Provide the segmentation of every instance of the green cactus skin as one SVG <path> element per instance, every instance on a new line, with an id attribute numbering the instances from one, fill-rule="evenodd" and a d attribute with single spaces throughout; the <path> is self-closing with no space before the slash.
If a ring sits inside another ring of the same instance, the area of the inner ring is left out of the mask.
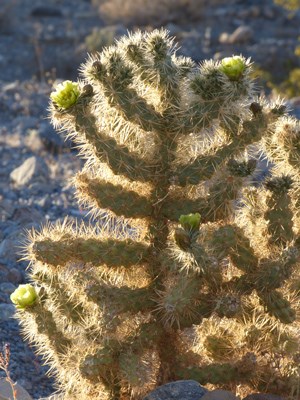
<path id="1" fill-rule="evenodd" d="M 198 67 L 191 59 L 176 56 L 176 46 L 163 29 L 149 33 L 138 32 L 121 39 L 115 45 L 88 59 L 81 70 L 84 79 L 68 86 L 78 88 L 80 95 L 73 96 L 65 108 L 57 105 L 53 96 L 50 111 L 54 126 L 66 132 L 80 147 L 87 164 L 73 179 L 79 202 L 91 211 L 94 220 L 88 225 L 73 223 L 67 219 L 30 234 L 27 255 L 30 265 L 30 277 L 39 295 L 35 303 L 16 312 L 25 335 L 45 357 L 66 400 L 140 400 L 156 386 L 177 379 L 194 379 L 217 388 L 245 386 L 254 391 L 268 391 L 271 384 L 272 392 L 285 396 L 295 391 L 295 382 L 300 378 L 296 360 L 291 353 L 298 350 L 299 335 L 300 276 L 299 271 L 300 225 L 299 198 L 300 166 L 299 122 L 285 115 L 283 103 L 271 104 L 254 96 L 250 62 L 241 56 L 221 62 L 205 61 Z M 256 153 L 250 153 L 254 145 L 274 163 L 269 178 L 260 185 L 253 186 L 253 173 L 256 169 Z M 280 366 L 274 366 L 273 359 L 280 359 Z"/>

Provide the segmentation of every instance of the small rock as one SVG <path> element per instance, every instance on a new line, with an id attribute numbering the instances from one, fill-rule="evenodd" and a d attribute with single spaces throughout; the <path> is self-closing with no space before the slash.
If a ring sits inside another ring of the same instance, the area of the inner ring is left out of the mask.
<path id="1" fill-rule="evenodd" d="M 3 400 L 7 400 L 15 398 L 18 400 L 32 400 L 32 398 L 29 394 L 22 386 L 17 383 L 14 384 L 14 388 L 16 392 L 16 398 L 12 392 L 11 384 L 10 386 L 9 382 L 5 379 L 7 378 L 1 378 L 0 381 L 0 400 L 5 399 Z"/>
<path id="2" fill-rule="evenodd" d="M 40 6 L 38 7 L 37 7 L 32 10 L 30 15 L 34 17 L 61 17 L 63 16 L 62 12 L 58 9 L 53 7 L 44 6 Z"/>
<path id="3" fill-rule="evenodd" d="M 12 304 L 1 303 L 0 306 L 0 322 L 7 321 L 11 318 L 12 318 L 15 312 L 15 306 Z"/>
<path id="4" fill-rule="evenodd" d="M 252 28 L 248 26 L 244 25 L 242 25 L 237 28 L 233 33 L 229 35 L 228 33 L 222 33 L 219 38 L 220 43 L 227 44 L 233 44 L 244 43 L 248 42 L 252 39 L 254 34 Z"/>
<path id="5" fill-rule="evenodd" d="M 16 286 L 9 282 L 4 282 L 0 284 L 0 292 L 5 293 L 9 295 L 15 291 L 16 287 Z"/>
<path id="6" fill-rule="evenodd" d="M 23 280 L 23 276 L 21 272 L 17 269 L 15 268 L 11 268 L 7 274 L 7 278 L 10 282 L 14 284 L 18 284 L 22 282 Z"/>
<path id="7" fill-rule="evenodd" d="M 11 217 L 15 209 L 15 207 L 11 201 L 7 199 L 3 198 L 3 196 L 0 196 L 0 220 L 5 220 Z"/>
<path id="8" fill-rule="evenodd" d="M 276 395 L 268 394 L 263 394 L 255 393 L 257 394 L 253 394 L 249 395 L 242 400 L 285 400 L 281 397 Z"/>
<path id="9" fill-rule="evenodd" d="M 0 258 L 3 259 L 9 259 L 11 255 L 12 251 L 16 250 L 15 249 L 15 244 L 12 240 L 8 239 L 4 239 L 0 244 Z"/>
<path id="10" fill-rule="evenodd" d="M 7 266 L 1 263 L 0 264 L 0 275 L 5 275 L 6 277 L 8 273 L 8 269 Z"/>
<path id="11" fill-rule="evenodd" d="M 24 144 L 32 151 L 36 153 L 37 153 L 44 149 L 44 144 L 37 129 L 29 129 L 27 132 L 27 134 L 24 140 Z"/>
<path id="12" fill-rule="evenodd" d="M 207 393 L 203 396 L 201 400 L 239 400 L 240 398 L 241 397 L 236 397 L 233 393 L 225 390 L 214 390 Z"/>
<path id="13" fill-rule="evenodd" d="M 45 180 L 48 175 L 48 168 L 44 161 L 38 157 L 32 156 L 27 159 L 18 167 L 11 172 L 10 177 L 16 184 L 18 186 L 22 186 L 28 184 L 34 177 L 38 177 L 39 181 L 41 179 Z"/>
<path id="14" fill-rule="evenodd" d="M 161 386 L 149 393 L 143 400 L 200 400 L 204 399 L 205 392 L 206 394 L 208 389 L 203 388 L 198 382 L 191 380 L 179 380 L 181 381 L 172 382 Z"/>

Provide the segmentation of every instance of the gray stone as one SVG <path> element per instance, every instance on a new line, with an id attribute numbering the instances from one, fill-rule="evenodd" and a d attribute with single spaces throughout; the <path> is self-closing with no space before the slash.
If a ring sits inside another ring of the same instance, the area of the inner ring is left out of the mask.
<path id="1" fill-rule="evenodd" d="M 220 43 L 227 44 L 236 44 L 249 42 L 253 37 L 254 33 L 251 27 L 244 25 L 242 25 L 237 28 L 232 34 L 224 33 L 221 34 L 219 39 Z"/>
<path id="2" fill-rule="evenodd" d="M 3 198 L 3 196 L 0 196 L 0 220 L 5 220 L 11 217 L 15 209 L 13 202 L 7 199 Z"/>
<path id="3" fill-rule="evenodd" d="M 9 295 L 15 291 L 16 287 L 16 286 L 9 282 L 4 282 L 0 284 L 0 292 L 4 293 L 9 294 Z"/>
<path id="4" fill-rule="evenodd" d="M 64 395 L 60 394 L 56 394 L 58 395 L 52 395 L 48 397 L 44 397 L 37 400 L 64 400 Z"/>
<path id="5" fill-rule="evenodd" d="M 26 137 L 24 139 L 24 144 L 33 152 L 37 153 L 43 150 L 44 148 L 44 144 L 37 129 L 29 129 L 28 128 Z"/>
<path id="6" fill-rule="evenodd" d="M 0 258 L 5 259 L 11 259 L 12 253 L 15 249 L 15 244 L 13 241 L 13 240 L 8 239 L 4 239 L 0 244 Z"/>
<path id="7" fill-rule="evenodd" d="M 7 321 L 11 318 L 12 318 L 15 312 L 15 306 L 12 304 L 1 303 L 0 306 L 0 322 Z"/>
<path id="8" fill-rule="evenodd" d="M 10 282 L 14 284 L 18 284 L 22 282 L 23 280 L 23 276 L 21 272 L 16 268 L 11 268 L 7 274 L 7 278 Z"/>
<path id="9" fill-rule="evenodd" d="M 16 392 L 16 397 L 13 395 L 11 385 L 7 382 L 5 378 L 1 378 L 0 381 L 0 400 L 9 400 L 15 398 L 18 400 L 32 400 L 32 398 L 29 394 L 22 386 L 17 383 L 14 384 L 14 388 Z"/>
<path id="10" fill-rule="evenodd" d="M 191 380 L 179 380 L 181 381 L 172 382 L 161 386 L 149 393 L 143 400 L 198 400 L 202 399 L 206 392 L 207 394 L 207 389 L 203 388 L 198 382 Z"/>
<path id="11" fill-rule="evenodd" d="M 45 180 L 48 176 L 49 171 L 47 166 L 43 160 L 35 156 L 33 156 L 28 158 L 18 167 L 11 172 L 10 177 L 15 183 L 18 186 L 23 186 L 28 184 L 34 178 L 38 178 L 38 180 Z"/>

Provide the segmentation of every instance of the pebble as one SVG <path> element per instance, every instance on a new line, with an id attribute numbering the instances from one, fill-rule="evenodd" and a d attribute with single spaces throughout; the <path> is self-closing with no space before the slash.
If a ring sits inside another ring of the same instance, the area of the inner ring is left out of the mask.
<path id="1" fill-rule="evenodd" d="M 0 303 L 0 322 L 7 321 L 11 318 L 12 318 L 15 312 L 15 306 L 12 304 L 10 304 Z"/>
<path id="2" fill-rule="evenodd" d="M 15 400 L 32 400 L 32 398 L 29 394 L 24 388 L 21 382 L 20 384 L 19 382 L 14 385 L 14 388 L 16 392 L 16 396 L 17 397 L 13 396 L 11 385 L 6 381 L 7 380 L 3 378 L 1 379 L 0 380 L 0 400 L 9 400 L 15 398 L 17 399 Z"/>
<path id="3" fill-rule="evenodd" d="M 4 239 L 0 244 L 0 258 L 4 259 L 12 257 L 11 256 L 12 251 L 14 251 L 15 244 L 13 241 L 13 240 L 8 239 Z"/>
<path id="4" fill-rule="evenodd" d="M 16 285 L 22 283 L 23 279 L 23 274 L 18 270 L 20 269 L 14 268 L 10 268 L 7 274 L 7 278 L 9 281 L 10 282 Z"/>
<path id="5" fill-rule="evenodd" d="M 143 400 L 200 400 L 204 399 L 204 396 L 208 389 L 203 388 L 198 382 L 191 380 L 179 380 L 179 381 L 168 383 L 159 387 L 148 394 Z"/>
<path id="6" fill-rule="evenodd" d="M 16 287 L 15 285 L 14 285 L 10 282 L 4 282 L 0 284 L 0 292 L 4 293 L 9 295 L 15 291 Z"/>
<path id="7" fill-rule="evenodd" d="M 11 217 L 12 216 L 15 209 L 15 207 L 12 202 L 8 199 L 3 198 L 3 196 L 0 196 L 0 220 L 5 220 Z"/>
<path id="8" fill-rule="evenodd" d="M 14 182 L 18 186 L 22 186 L 27 185 L 35 176 L 39 180 L 45 180 L 48 176 L 48 168 L 44 161 L 41 158 L 34 156 L 28 158 L 18 167 L 11 172 L 10 177 Z"/>
<path id="9" fill-rule="evenodd" d="M 252 28 L 248 26 L 242 25 L 244 26 L 239 26 L 232 34 L 224 33 L 221 34 L 219 39 L 220 43 L 225 44 L 237 44 L 246 43 L 252 40 L 254 33 Z"/>

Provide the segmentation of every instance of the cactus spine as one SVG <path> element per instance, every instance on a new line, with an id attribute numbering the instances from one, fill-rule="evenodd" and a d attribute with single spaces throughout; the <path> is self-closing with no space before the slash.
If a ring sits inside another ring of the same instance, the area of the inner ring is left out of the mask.
<path id="1" fill-rule="evenodd" d="M 66 399 L 140 399 L 159 384 L 182 378 L 197 379 L 200 383 L 233 388 L 241 383 L 250 389 L 286 394 L 294 390 L 299 379 L 297 363 L 299 336 L 299 318 L 297 314 L 300 299 L 299 250 L 300 217 L 299 212 L 299 123 L 286 115 L 283 104 L 268 104 L 262 99 L 254 99 L 249 61 L 240 56 L 220 62 L 206 61 L 197 67 L 190 58 L 178 57 L 173 42 L 162 29 L 149 33 L 137 33 L 123 38 L 115 45 L 88 59 L 82 68 L 83 80 L 73 84 L 69 82 L 52 95 L 51 114 L 54 125 L 64 131 L 81 146 L 81 154 L 88 160 L 74 180 L 79 201 L 92 210 L 94 221 L 90 226 L 76 225 L 67 220 L 31 234 L 27 255 L 31 265 L 30 275 L 38 293 L 38 301 L 17 313 L 28 339 L 35 343 L 56 374 L 58 384 Z M 266 182 L 254 186 L 256 160 L 250 149 L 256 144 L 275 164 Z M 102 220 L 103 209 L 108 217 Z"/>

